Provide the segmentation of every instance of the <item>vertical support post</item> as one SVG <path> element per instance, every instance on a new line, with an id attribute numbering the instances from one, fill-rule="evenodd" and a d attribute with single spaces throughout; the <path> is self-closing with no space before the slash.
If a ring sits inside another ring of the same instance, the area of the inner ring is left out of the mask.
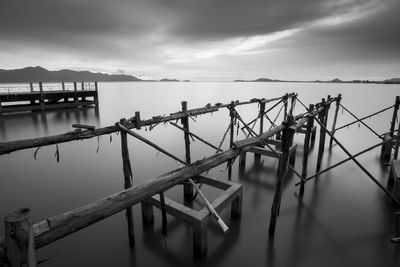
<path id="1" fill-rule="evenodd" d="M 232 201 L 231 206 L 231 218 L 236 219 L 240 218 L 241 217 L 242 207 L 242 197 L 243 193 L 242 192 L 242 187 L 240 190 L 240 194 Z"/>
<path id="2" fill-rule="evenodd" d="M 291 105 L 289 110 L 289 114 L 292 115 L 293 115 L 294 107 L 297 95 L 295 95 L 291 97 Z"/>
<path id="3" fill-rule="evenodd" d="M 313 125 L 313 117 L 309 116 L 307 120 L 306 134 L 305 135 L 303 153 L 302 175 L 302 177 L 306 180 L 307 176 L 308 157 L 309 153 L 311 136 L 311 132 Z M 302 180 L 301 182 L 299 194 L 299 195 L 303 197 L 305 184 Z M 314 105 L 310 103 L 309 108 L 310 111 L 314 109 Z"/>
<path id="4" fill-rule="evenodd" d="M 288 100 L 288 95 L 289 97 L 288 93 L 286 93 L 284 99 L 285 97 L 284 108 L 284 121 L 286 121 L 287 117 Z"/>
<path id="5" fill-rule="evenodd" d="M 130 160 L 127 140 L 127 136 L 126 132 L 122 131 L 120 131 L 121 141 L 121 150 L 123 166 L 124 178 L 124 188 L 127 189 L 132 187 L 133 185 L 133 177 Z M 135 241 L 134 234 L 134 229 L 133 214 L 132 207 L 130 207 L 126 209 L 126 216 L 128 228 L 128 232 L 129 242 L 130 246 L 134 246 Z M 121 119 L 120 122 L 123 125 L 127 124 L 126 123 L 126 119 Z"/>
<path id="6" fill-rule="evenodd" d="M 275 234 L 276 222 L 279 215 L 280 206 L 281 202 L 281 197 L 283 189 L 285 174 L 285 169 L 288 162 L 289 156 L 290 145 L 294 135 L 294 129 L 291 127 L 294 121 L 294 117 L 288 114 L 287 119 L 284 123 L 285 127 L 282 132 L 282 158 L 280 161 L 279 166 L 277 183 L 274 196 L 273 203 L 271 209 L 271 215 L 269 227 L 269 235 L 272 236 Z"/>
<path id="7" fill-rule="evenodd" d="M 244 151 L 243 150 L 240 154 L 239 159 L 239 175 L 242 176 L 245 174 L 246 158 L 246 154 L 248 154 Z"/>
<path id="8" fill-rule="evenodd" d="M 99 104 L 98 99 L 98 82 L 96 81 L 94 82 L 95 90 L 94 101 L 97 106 Z"/>
<path id="9" fill-rule="evenodd" d="M 74 103 L 78 103 L 78 99 L 77 88 L 77 82 L 72 83 L 74 84 Z"/>
<path id="10" fill-rule="evenodd" d="M 397 160 L 398 158 L 399 151 L 400 139 L 400 121 L 398 124 L 397 134 L 397 138 L 395 144 L 394 159 Z"/>
<path id="11" fill-rule="evenodd" d="M 260 104 L 259 111 L 260 125 L 259 134 L 261 135 L 263 132 L 264 117 L 265 107 L 265 102 L 262 101 L 258 103 Z M 261 155 L 255 153 L 254 156 L 254 165 L 258 167 L 261 163 Z"/>
<path id="12" fill-rule="evenodd" d="M 62 91 L 65 91 L 65 84 L 66 83 L 62 82 Z"/>
<path id="13" fill-rule="evenodd" d="M 30 104 L 33 105 L 35 104 L 35 102 L 33 94 L 34 89 L 33 84 L 33 82 L 31 82 L 29 83 L 31 96 L 30 95 L 31 101 L 30 99 Z"/>
<path id="14" fill-rule="evenodd" d="M 187 164 L 190 164 L 191 162 L 190 141 L 190 137 L 188 133 L 189 129 L 189 121 L 188 114 L 187 114 L 181 119 L 181 123 L 185 131 L 184 131 L 185 151 L 185 160 Z M 194 191 L 193 187 L 190 183 L 186 182 L 183 184 L 184 196 L 185 200 L 189 200 L 192 198 Z M 185 114 L 187 111 L 187 104 L 186 100 L 181 102 L 182 110 Z"/>
<path id="15" fill-rule="evenodd" d="M 140 130 L 141 128 L 141 120 L 140 113 L 141 112 L 137 111 L 135 113 L 135 123 L 136 129 Z"/>
<path id="16" fill-rule="evenodd" d="M 340 104 L 342 97 L 341 93 L 340 95 L 339 93 L 336 101 L 336 107 L 335 111 L 334 118 L 332 126 L 332 132 L 331 130 L 332 136 L 333 136 L 335 132 L 336 125 L 338 113 L 339 112 Z M 331 136 L 330 138 L 330 142 L 329 144 L 331 148 L 333 143 L 333 139 Z"/>
<path id="17" fill-rule="evenodd" d="M 10 267 L 19 267 L 23 264 L 29 267 L 36 267 L 37 263 L 34 239 L 33 234 L 32 221 L 30 215 L 30 210 L 27 208 L 23 208 L 7 215 L 4 220 L 5 222 L 5 242 L 7 254 L 7 259 Z"/>
<path id="18" fill-rule="evenodd" d="M 400 96 L 396 96 L 395 104 L 394 108 L 393 113 L 391 124 L 390 131 L 390 137 L 393 137 L 394 133 L 395 126 L 397 117 L 398 109 L 399 111 L 400 100 Z"/>
<path id="19" fill-rule="evenodd" d="M 325 139 L 326 134 L 324 128 L 324 127 L 320 126 L 320 132 L 319 143 L 317 159 L 316 171 L 318 172 L 320 170 L 323 154 L 324 153 Z M 325 117 L 326 109 L 326 101 L 324 97 L 322 100 L 322 104 L 325 108 L 320 112 L 318 114 L 318 118 L 325 127 L 325 122 L 326 115 Z"/>
<path id="20" fill-rule="evenodd" d="M 233 110 L 233 109 L 235 106 L 235 105 L 234 101 L 231 101 L 230 109 L 230 140 L 229 147 L 231 148 L 233 147 L 234 139 L 234 128 L 235 114 Z M 229 160 L 228 163 L 228 180 L 231 180 L 232 170 L 232 166 L 233 160 Z"/>
<path id="21" fill-rule="evenodd" d="M 207 253 L 207 216 L 206 218 L 193 224 L 192 226 L 193 234 L 193 253 L 195 258 L 204 258 L 204 257 Z"/>
<path id="22" fill-rule="evenodd" d="M 81 90 L 84 91 L 85 90 L 84 83 L 82 80 L 81 85 Z M 81 99 L 82 101 L 86 101 L 86 97 L 84 96 L 82 96 Z M 83 92 L 82 93 L 83 95 Z"/>
<path id="23" fill-rule="evenodd" d="M 44 104 L 45 106 L 44 100 L 43 89 L 42 82 L 39 82 L 40 97 L 39 100 L 40 105 L 42 112 L 44 109 Z"/>

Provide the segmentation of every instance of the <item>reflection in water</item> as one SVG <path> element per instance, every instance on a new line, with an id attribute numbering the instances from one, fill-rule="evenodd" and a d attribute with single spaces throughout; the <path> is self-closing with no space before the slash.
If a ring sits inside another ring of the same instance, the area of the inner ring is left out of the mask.
<path id="1" fill-rule="evenodd" d="M 99 106 L 92 107 L 72 108 L 60 110 L 52 110 L 23 113 L 19 113 L 0 115 L 0 124 L 1 128 L 0 133 L 0 141 L 9 141 L 21 139 L 39 137 L 63 133 L 72 130 L 72 124 L 77 123 L 99 126 L 100 122 Z"/>
<path id="2" fill-rule="evenodd" d="M 260 168 L 253 168 L 253 157 L 248 156 L 246 174 L 242 177 L 237 176 L 238 160 L 234 162 L 232 180 L 243 185 L 243 198 L 242 217 L 240 221 L 229 221 L 229 209 L 221 214 L 231 230 L 223 235 L 213 221 L 208 230 L 208 257 L 200 261 L 192 259 L 192 230 L 190 226 L 169 216 L 169 231 L 165 247 L 162 236 L 160 211 L 155 210 L 155 224 L 148 227 L 142 226 L 140 205 L 134 205 L 135 235 L 135 247 L 130 249 L 126 230 L 125 211 L 48 246 L 41 251 L 60 249 L 60 253 L 42 266 L 101 266 L 163 266 L 277 266 L 399 266 L 400 247 L 389 242 L 390 238 L 400 234 L 393 208 L 383 193 L 351 161 L 306 183 L 303 199 L 296 197 L 299 188 L 293 185 L 300 180 L 292 173 L 288 172 L 282 198 L 281 210 L 274 239 L 268 238 L 268 227 L 276 180 L 277 160 L 263 157 Z M 112 125 L 121 118 L 133 115 L 135 111 L 140 111 L 144 118 L 179 110 L 181 100 L 187 100 L 191 108 L 201 107 L 208 103 L 225 102 L 235 99 L 246 100 L 256 97 L 276 97 L 288 92 L 287 87 L 295 88 L 303 102 L 312 103 L 329 94 L 343 93 L 345 105 L 360 114 L 368 114 L 392 103 L 399 87 L 378 85 L 258 83 L 107 83 L 101 86 L 100 95 L 101 118 L 96 108 L 62 110 L 0 116 L 0 140 L 14 140 L 69 132 L 73 123 L 94 125 L 98 127 Z M 0 183 L 0 218 L 11 210 L 26 206 L 30 207 L 36 222 L 94 201 L 119 191 L 124 186 L 119 137 L 99 139 L 102 148 L 96 153 L 97 139 L 65 143 L 60 146 L 61 162 L 57 163 L 54 157 L 55 146 L 43 147 L 37 160 L 32 157 L 34 148 L 0 157 L 1 178 Z M 176 168 L 176 163 L 163 156 L 157 156 L 155 152 L 136 140 L 129 139 L 129 148 L 136 185 Z M 190 121 L 190 128 L 197 134 L 213 144 L 218 144 L 228 124 L 229 115 L 226 110 L 207 116 L 199 116 L 196 123 Z M 167 125 L 159 125 L 152 133 L 143 129 L 140 133 L 177 155 L 184 157 L 183 135 Z M 378 142 L 374 136 L 365 135 L 363 128 L 351 127 L 335 133 L 336 137 L 354 153 Z M 379 162 L 379 148 L 358 158 L 383 183 L 387 182 L 388 168 Z M 326 146 L 322 167 L 333 164 L 347 157 L 335 144 L 331 150 Z M 386 130 L 392 115 L 388 112 L 368 122 L 374 129 Z M 192 145 L 193 162 L 214 152 L 195 141 Z M 301 173 L 303 135 L 295 135 L 295 142 L 299 144 L 295 169 Z M 309 176 L 315 173 L 318 136 L 314 148 L 310 152 L 308 168 Z M 212 170 L 213 176 L 223 179 L 227 177 L 224 165 Z M 244 108 L 241 114 L 248 122 L 259 113 L 256 107 L 253 113 Z M 338 127 L 353 119 L 345 115 L 338 118 Z M 358 95 L 380 96 L 373 100 L 358 101 Z M 171 193 L 173 198 L 182 199 L 182 189 Z M 0 223 L 0 231 L 4 232 L 4 225 Z M 160 94 L 166 99 L 158 101 Z"/>

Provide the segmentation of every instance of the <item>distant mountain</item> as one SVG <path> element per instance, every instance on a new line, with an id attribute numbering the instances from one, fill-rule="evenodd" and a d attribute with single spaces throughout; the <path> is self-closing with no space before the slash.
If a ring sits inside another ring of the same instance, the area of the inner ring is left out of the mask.
<path id="1" fill-rule="evenodd" d="M 28 67 L 20 69 L 8 70 L 0 69 L 0 82 L 3 83 L 26 82 L 56 82 L 89 81 L 109 82 L 136 81 L 143 81 L 135 76 L 120 74 L 122 75 L 113 75 L 102 73 L 95 73 L 87 71 L 77 71 L 65 69 L 57 71 L 49 71 L 39 66 L 35 67 Z"/>
<path id="2" fill-rule="evenodd" d="M 234 80 L 234 82 L 283 82 L 280 80 L 275 79 L 263 78 L 259 78 L 255 80 Z"/>
<path id="3" fill-rule="evenodd" d="M 176 79 L 170 79 L 164 78 L 159 81 L 164 82 L 180 82 L 180 80 Z"/>
<path id="4" fill-rule="evenodd" d="M 326 81 L 319 80 L 309 81 L 301 81 L 287 80 L 283 80 L 264 78 L 259 78 L 255 80 L 234 80 L 234 82 L 292 82 L 313 83 L 365 83 L 386 84 L 400 84 L 400 78 L 393 78 L 381 81 L 367 80 L 359 80 L 345 81 L 338 78 Z"/>
<path id="5" fill-rule="evenodd" d="M 388 84 L 399 84 L 400 82 L 400 78 L 391 78 L 393 79 L 388 79 L 383 81 L 383 83 Z"/>

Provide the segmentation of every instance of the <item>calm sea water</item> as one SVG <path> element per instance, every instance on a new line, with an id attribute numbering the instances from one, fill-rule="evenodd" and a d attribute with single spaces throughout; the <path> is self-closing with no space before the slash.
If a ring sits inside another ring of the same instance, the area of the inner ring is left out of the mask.
<path id="1" fill-rule="evenodd" d="M 210 223 L 208 231 L 208 257 L 200 262 L 192 258 L 192 236 L 190 227 L 168 215 L 168 237 L 164 240 L 161 233 L 160 212 L 155 208 L 155 225 L 149 229 L 142 226 L 139 204 L 134 207 L 136 244 L 134 248 L 129 248 L 124 211 L 37 251 L 40 259 L 50 258 L 42 266 L 311 266 L 400 266 L 400 247 L 391 243 L 390 238 L 400 234 L 394 214 L 396 210 L 381 190 L 353 163 L 349 162 L 307 184 L 303 201 L 299 201 L 295 184 L 299 179 L 288 174 L 274 240 L 269 239 L 267 234 L 276 177 L 277 159 L 263 158 L 263 168 L 253 169 L 253 158 L 248 154 L 246 175 L 239 178 L 235 161 L 232 180 L 245 186 L 241 221 L 230 221 L 228 210 L 220 214 L 232 229 L 224 235 L 215 223 Z M 135 111 L 140 111 L 142 119 L 179 111 L 181 101 L 186 100 L 190 109 L 212 103 L 275 97 L 291 92 L 297 92 L 301 101 L 308 104 L 318 102 L 323 96 L 343 94 L 342 104 L 361 117 L 393 104 L 395 96 L 400 94 L 399 85 L 280 83 L 173 83 L 99 83 L 100 109 L 53 111 L 41 113 L 0 116 L 0 140 L 7 141 L 63 133 L 72 130 L 72 123 L 92 124 L 99 127 L 111 125 L 123 118 L 133 116 Z M 123 178 L 119 135 L 113 135 L 59 145 L 60 163 L 55 158 L 56 146 L 41 147 L 34 158 L 35 148 L 0 156 L 0 218 L 19 207 L 29 207 L 36 222 L 94 201 L 121 190 L 123 186 Z M 136 140 L 129 138 L 129 146 L 135 185 L 178 167 L 176 163 Z M 229 114 L 226 109 L 216 113 L 202 116 L 190 122 L 191 131 L 217 145 L 229 123 Z M 161 124 L 151 131 L 143 130 L 139 133 L 184 159 L 183 134 L 173 126 Z M 379 142 L 378 138 L 364 127 L 356 124 L 337 133 L 338 139 L 354 153 Z M 389 170 L 379 160 L 379 148 L 358 158 L 380 182 L 386 184 Z M 365 121 L 379 133 L 388 132 L 392 114 L 391 110 Z M 337 145 L 325 152 L 323 168 L 346 157 Z M 195 161 L 215 152 L 196 141 L 192 146 L 192 157 Z M 256 117 L 258 107 L 254 106 L 238 107 L 239 113 L 248 121 Z M 295 142 L 299 144 L 296 169 L 301 172 L 302 146 L 304 135 L 296 135 Z M 210 171 L 211 176 L 227 179 L 226 164 Z M 167 196 L 178 201 L 182 201 L 181 187 L 167 191 Z M 317 149 L 316 143 L 310 156 L 309 173 L 314 173 Z M 347 113 L 339 111 L 338 126 L 353 120 Z M 218 191 L 204 187 L 207 195 L 211 200 L 218 196 Z M 304 112 L 301 105 L 297 104 L 294 114 Z M 332 121 L 334 106 L 330 110 L 329 125 Z M 240 132 L 237 139 L 243 139 Z M 3 222 L 0 231 L 4 232 Z"/>

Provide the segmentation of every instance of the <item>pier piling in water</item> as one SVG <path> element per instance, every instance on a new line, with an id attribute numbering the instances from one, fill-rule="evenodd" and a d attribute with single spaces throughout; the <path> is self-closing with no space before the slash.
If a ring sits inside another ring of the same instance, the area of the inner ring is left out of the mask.
<path id="1" fill-rule="evenodd" d="M 390 134 L 387 135 L 388 140 L 352 156 L 333 134 L 341 127 L 336 128 L 338 108 L 341 100 L 341 94 L 334 98 L 328 97 L 315 105 L 310 105 L 304 114 L 293 115 L 295 100 L 301 103 L 296 94 L 288 94 L 274 99 L 259 99 L 243 102 L 235 101 L 225 104 L 208 105 L 202 108 L 188 109 L 186 100 L 182 102 L 181 111 L 165 116 L 157 116 L 147 120 L 142 120 L 138 111 L 129 119 L 122 119 L 113 126 L 97 128 L 86 125 L 74 125 L 81 130 L 60 135 L 9 142 L 0 144 L 0 155 L 23 149 L 91 138 L 116 132 L 121 133 L 121 151 L 124 180 L 124 190 L 100 200 L 31 225 L 29 210 L 24 209 L 6 217 L 6 236 L 0 239 L 0 259 L 13 263 L 9 266 L 20 266 L 23 262 L 31 266 L 36 266 L 35 250 L 121 211 L 126 211 L 130 246 L 134 246 L 134 220 L 132 210 L 133 205 L 141 203 L 143 225 L 154 223 L 154 206 L 162 210 L 163 226 L 163 234 L 166 234 L 166 217 L 167 213 L 192 226 L 193 256 L 202 257 L 207 254 L 207 224 L 213 219 L 219 220 L 218 212 L 230 207 L 232 219 L 239 218 L 242 212 L 242 199 L 243 189 L 240 184 L 214 178 L 205 175 L 209 170 L 222 164 L 228 163 L 228 180 L 232 175 L 232 163 L 239 155 L 239 175 L 245 174 L 246 152 L 255 153 L 255 162 L 260 162 L 261 155 L 279 158 L 277 181 L 270 214 L 269 235 L 274 236 L 281 205 L 287 165 L 300 179 L 300 196 L 304 194 L 305 182 L 312 178 L 307 177 L 310 144 L 316 131 L 314 120 L 319 124 L 320 130 L 317 164 L 317 175 L 321 166 L 326 134 L 346 153 L 349 158 L 335 165 L 337 166 L 348 160 L 353 160 L 395 203 L 399 203 L 396 191 L 386 190 L 354 157 L 379 146 L 390 143 L 390 148 L 395 147 L 395 158 L 397 158 L 400 126 L 397 130 L 397 136 L 394 136 L 395 123 L 399 104 L 399 96 L 396 100 Z M 176 169 L 139 185 L 133 185 L 133 175 L 129 154 L 127 134 L 132 135 L 183 165 Z M 215 112 L 222 108 L 229 108 L 230 124 L 223 138 L 230 131 L 229 147 L 225 150 L 210 143 L 189 131 L 189 117 Z M 145 126 L 152 126 L 168 122 L 184 132 L 185 160 L 183 160 L 134 132 Z M 205 204 L 203 208 L 198 211 L 182 204 L 171 200 L 164 196 L 164 191 L 184 183 L 184 199 L 193 198 L 194 189 L 200 194 Z M 279 101 L 284 109 L 284 123 L 277 125 L 268 118 L 271 125 L 270 129 L 264 133 L 265 103 Z M 216 154 L 194 162 L 191 157 L 190 138 L 195 138 L 218 150 Z M 297 144 L 293 143 L 295 131 L 305 133 L 303 151 L 302 171 L 299 175 L 294 166 Z M 259 103 L 258 118 L 247 124 L 234 107 L 253 103 Z M 213 201 L 208 201 L 196 183 L 208 185 L 224 191 Z M 331 133 L 327 129 L 329 106 L 336 101 L 336 107 Z M 234 141 L 234 130 L 236 125 L 244 125 L 246 139 Z M 390 182 L 396 186 L 398 178 L 397 161 L 393 161 Z M 46 107 L 46 93 L 43 89 L 43 85 L 39 84 L 41 98 L 37 105 Z M 79 96 L 76 81 L 72 97 L 75 103 L 87 96 Z M 260 128 L 257 134 L 249 125 L 256 122 L 260 118 Z M 181 120 L 182 127 L 172 121 Z M 89 92 L 81 82 L 82 91 Z M 270 139 L 279 134 L 280 140 Z M 16 231 L 11 229 L 17 229 L 19 236 L 15 236 Z M 288 106 L 289 99 L 291 101 L 289 111 Z M 98 103 L 97 94 L 94 102 Z M 97 82 L 94 87 L 97 93 Z M 18 217 L 22 220 L 13 219 Z"/>

